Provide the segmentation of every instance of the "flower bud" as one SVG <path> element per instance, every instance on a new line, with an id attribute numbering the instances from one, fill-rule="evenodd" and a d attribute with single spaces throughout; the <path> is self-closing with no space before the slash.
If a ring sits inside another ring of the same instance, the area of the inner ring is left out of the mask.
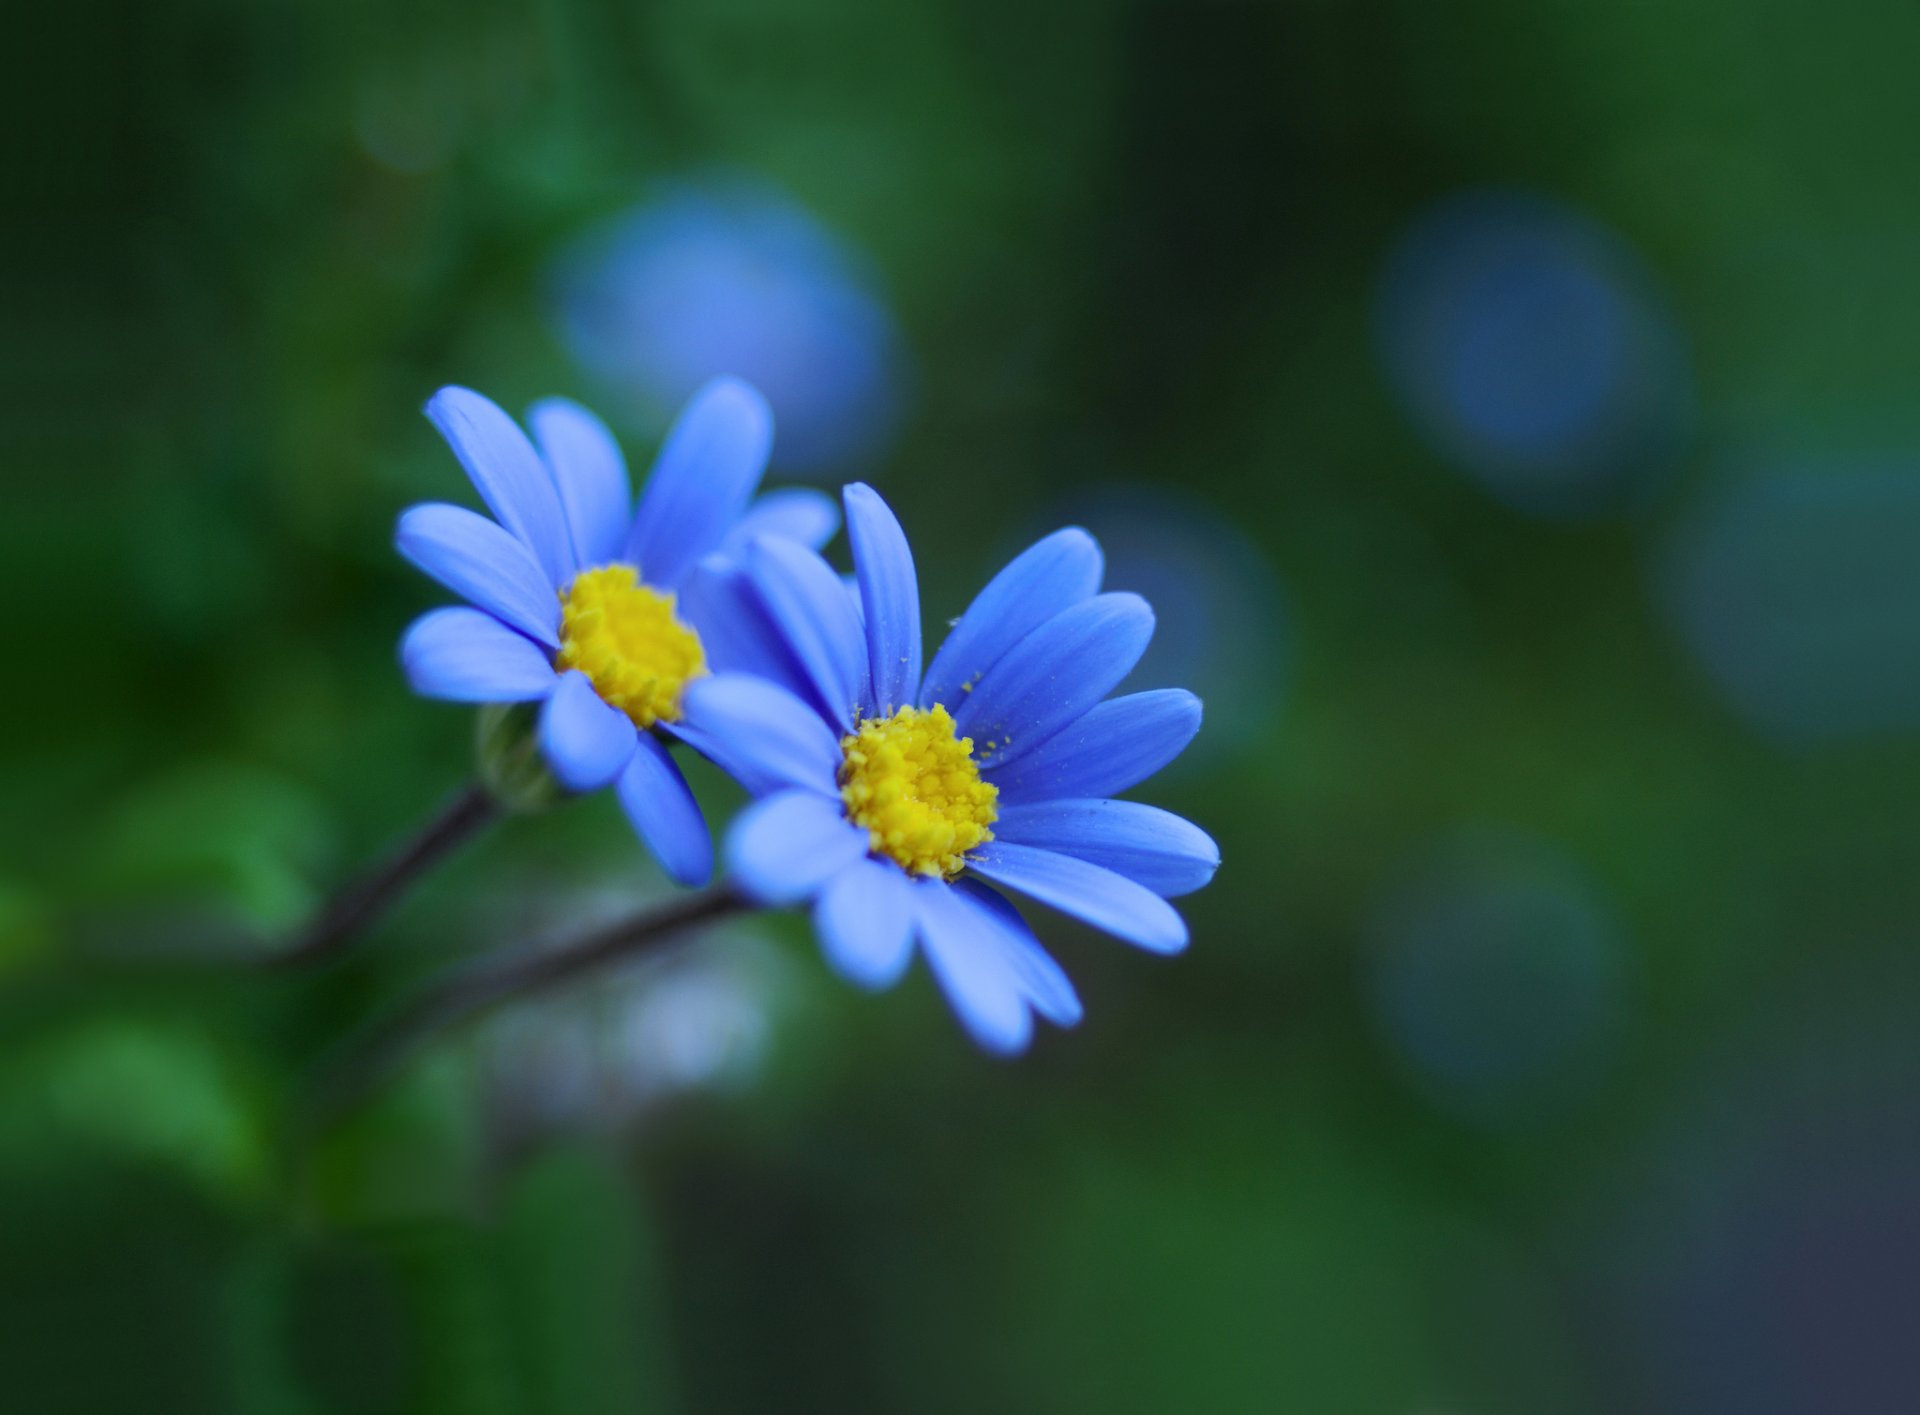
<path id="1" fill-rule="evenodd" d="M 558 804 L 567 794 L 551 773 L 537 744 L 540 704 L 492 704 L 481 707 L 476 716 L 475 745 L 479 774 L 490 796 L 509 814 L 535 814 Z"/>

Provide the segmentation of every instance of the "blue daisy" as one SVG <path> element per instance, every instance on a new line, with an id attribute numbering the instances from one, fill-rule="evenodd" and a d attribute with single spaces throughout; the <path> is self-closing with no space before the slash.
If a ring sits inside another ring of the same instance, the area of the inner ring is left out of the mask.
<path id="1" fill-rule="evenodd" d="M 539 702 L 538 743 L 557 781 L 575 793 L 612 786 L 639 835 L 674 879 L 691 885 L 710 877 L 714 854 L 705 821 L 662 737 L 690 721 L 686 687 L 716 667 L 738 664 L 727 626 L 704 613 L 702 581 L 724 577 L 730 555 L 752 540 L 792 537 L 797 547 L 821 545 L 839 526 L 832 499 L 809 489 L 780 490 L 754 501 L 772 441 L 772 417 L 761 395 L 737 379 L 719 379 L 696 394 L 668 434 L 635 510 L 621 450 L 603 423 L 576 403 L 552 398 L 529 410 L 532 439 L 495 403 L 463 387 L 442 388 L 425 410 L 450 445 L 494 519 L 448 503 L 416 505 L 400 516 L 395 539 L 400 554 L 469 603 L 427 612 L 404 635 L 400 658 L 413 689 L 428 697 L 468 703 Z"/>
<path id="2" fill-rule="evenodd" d="M 901 977 L 917 943 L 963 1025 L 986 1049 L 1012 1054 L 1029 1042 L 1035 1013 L 1066 1027 L 1082 1015 L 1074 988 L 1001 890 L 1023 894 L 1154 953 L 1178 953 L 1189 940 L 1185 923 L 1167 900 L 1206 885 L 1218 866 L 1218 847 L 1198 826 L 1153 806 L 1113 798 L 1164 767 L 1190 742 L 1201 722 L 1201 702 L 1185 690 L 1147 691 L 1107 700 L 1148 646 L 1154 615 L 1138 595 L 1100 592 L 1102 553 L 1084 530 L 1063 529 L 1020 554 L 979 593 L 923 674 L 918 584 L 907 540 L 891 511 L 869 486 L 845 489 L 846 521 L 856 569 L 851 589 L 814 550 L 789 542 L 756 540 L 724 577 L 736 653 L 753 656 L 752 672 L 720 672 L 689 687 L 681 735 L 729 771 L 757 798 L 729 831 L 728 870 L 745 894 L 770 906 L 808 903 L 827 959 L 854 983 L 880 989 Z"/>

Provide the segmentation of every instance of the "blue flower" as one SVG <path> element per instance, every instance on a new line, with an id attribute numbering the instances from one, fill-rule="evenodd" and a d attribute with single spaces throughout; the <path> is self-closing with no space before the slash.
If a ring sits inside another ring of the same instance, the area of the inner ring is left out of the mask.
<path id="1" fill-rule="evenodd" d="M 687 884 L 703 882 L 712 871 L 712 845 L 703 817 L 659 734 L 690 723 L 684 689 L 715 666 L 735 662 L 726 625 L 709 619 L 703 584 L 724 578 L 728 555 L 751 539 L 787 537 L 817 547 L 838 528 L 832 499 L 812 490 L 782 490 L 753 501 L 771 448 L 772 418 L 761 395 L 739 380 L 720 378 L 695 395 L 667 437 L 635 511 L 623 457 L 607 428 L 587 410 L 566 400 L 548 399 L 529 410 L 533 441 L 493 402 L 465 388 L 445 387 L 426 407 L 495 519 L 447 503 L 417 505 L 400 516 L 395 541 L 402 555 L 469 603 L 431 611 L 411 625 L 401 644 L 401 660 L 413 689 L 428 697 L 471 703 L 541 702 L 538 743 L 558 782 L 579 793 L 613 785 L 634 827 L 672 878 Z"/>
<path id="2" fill-rule="evenodd" d="M 796 475 L 817 476 L 874 462 L 897 434 L 909 393 L 911 356 L 867 259 L 843 237 L 778 188 L 749 176 L 713 173 L 662 183 L 651 198 L 573 241 L 558 257 L 549 280 L 555 333 L 576 358 L 618 395 L 655 409 L 671 407 L 709 376 L 723 370 L 744 376 L 766 395 L 782 427 L 775 463 Z"/>
<path id="3" fill-rule="evenodd" d="M 987 1049 L 1010 1054 L 1027 1045 L 1035 1012 L 1064 1027 L 1082 1015 L 1074 988 L 997 886 L 1023 894 L 1154 953 L 1184 949 L 1188 929 L 1167 900 L 1206 885 L 1219 864 L 1216 844 L 1192 823 L 1146 804 L 1110 799 L 1167 765 L 1197 732 L 1202 704 L 1186 690 L 1151 691 L 1105 700 L 1144 652 L 1154 627 L 1151 608 L 1136 595 L 1098 592 L 1103 557 L 1084 530 L 1060 530 L 1016 557 L 973 601 L 923 675 L 917 576 L 900 524 L 871 487 L 850 485 L 844 498 L 856 570 L 853 590 L 812 550 L 786 541 L 756 540 L 726 579 L 734 608 L 732 649 L 744 656 L 758 624 L 753 673 L 722 672 L 690 686 L 683 735 L 758 797 L 730 830 L 727 863 L 740 889 L 767 905 L 809 903 L 828 960 L 855 984 L 884 988 L 904 973 L 916 941 L 964 1026 Z"/>

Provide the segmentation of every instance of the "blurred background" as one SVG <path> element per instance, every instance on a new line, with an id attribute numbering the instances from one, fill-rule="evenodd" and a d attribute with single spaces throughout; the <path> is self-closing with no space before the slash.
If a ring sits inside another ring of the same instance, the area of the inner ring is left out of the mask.
<path id="1" fill-rule="evenodd" d="M 1603 5 L 1560 0 L 573 1 L 410 6 L 186 0 L 41 13 L 8 96 L 17 147 L 6 324 L 7 724 L 0 743 L 0 1407 L 10 1412 L 882 1412 L 1875 1412 L 1920 1409 L 1920 978 L 1920 183 L 1919 9 L 1709 0 Z M 1086 1022 L 1008 1065 L 971 1049 L 923 973 L 877 999 L 838 984 L 795 919 L 777 916 L 455 1033 L 356 1115 L 312 1134 L 302 1089 L 365 1020 L 454 962 L 624 912 L 667 892 L 605 795 L 499 829 L 460 855 L 351 957 L 304 975 L 191 963 L 204 948 L 272 939 L 457 790 L 471 771 L 471 713 L 408 696 L 393 655 L 409 617 L 445 598 L 389 548 L 405 504 L 471 496 L 419 405 L 441 383 L 469 383 L 511 407 L 566 392 L 607 414 L 640 470 L 681 396 L 718 370 L 754 379 L 777 408 L 779 481 L 878 484 L 915 537 L 931 634 L 1013 549 L 1071 519 L 1107 542 L 1111 584 L 1155 599 L 1160 638 L 1133 685 L 1189 684 L 1208 700 L 1207 731 L 1144 795 L 1206 824 L 1226 857 L 1177 961 L 1041 920 L 1087 1002 Z"/>

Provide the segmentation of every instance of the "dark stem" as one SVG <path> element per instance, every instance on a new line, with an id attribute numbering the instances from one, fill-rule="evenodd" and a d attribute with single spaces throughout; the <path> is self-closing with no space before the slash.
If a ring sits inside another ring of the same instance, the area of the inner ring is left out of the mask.
<path id="1" fill-rule="evenodd" d="M 299 966 L 337 955 L 362 931 L 386 912 L 418 877 L 498 817 L 501 809 L 483 786 L 476 783 L 467 787 L 392 856 L 339 892 L 296 937 L 291 946 L 271 959 L 273 966 Z"/>
<path id="2" fill-rule="evenodd" d="M 422 1046 L 436 1036 L 509 999 L 524 998 L 667 943 L 688 930 L 748 909 L 747 901 L 722 886 L 590 931 L 554 949 L 518 948 L 456 972 L 371 1029 L 350 1048 L 324 1080 L 316 1098 L 315 1117 L 320 1120 L 344 1110 L 407 1062 Z"/>

